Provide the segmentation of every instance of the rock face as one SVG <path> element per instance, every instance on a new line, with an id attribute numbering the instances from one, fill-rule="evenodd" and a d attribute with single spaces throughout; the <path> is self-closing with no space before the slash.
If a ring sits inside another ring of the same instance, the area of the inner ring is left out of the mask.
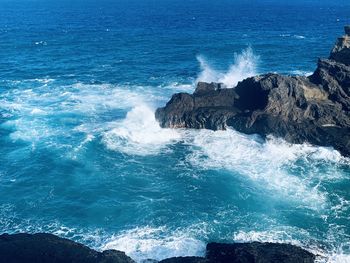
<path id="1" fill-rule="evenodd" d="M 157 109 L 156 117 L 162 127 L 183 128 L 203 128 L 215 130 L 225 129 L 230 126 L 241 132 L 249 134 L 257 133 L 263 136 L 271 134 L 293 143 L 300 143 L 307 142 L 322 146 L 332 146 L 344 155 L 350 156 L 350 69 L 349 42 L 350 36 L 345 35 L 343 44 L 337 43 L 331 54 L 330 59 L 323 59 L 319 60 L 317 69 L 311 77 L 293 76 L 284 76 L 276 74 L 267 74 L 248 78 L 238 83 L 235 88 L 227 89 L 216 83 L 198 83 L 196 90 L 193 94 L 181 93 L 174 95 L 165 107 Z M 346 33 L 349 34 L 350 27 L 346 27 Z"/>
<path id="2" fill-rule="evenodd" d="M 132 259 L 126 256 L 124 252 L 113 250 L 98 252 L 78 243 L 49 234 L 16 234 L 12 235 L 4 234 L 0 236 L 0 262 L 13 263 L 40 263 L 98 263 L 135 263 Z"/>

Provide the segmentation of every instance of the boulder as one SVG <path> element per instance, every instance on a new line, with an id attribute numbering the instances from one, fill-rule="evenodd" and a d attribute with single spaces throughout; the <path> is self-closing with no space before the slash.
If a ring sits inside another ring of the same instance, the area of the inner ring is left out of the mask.
<path id="1" fill-rule="evenodd" d="M 107 250 L 102 252 L 98 252 L 83 245 L 67 239 L 61 238 L 51 234 L 41 233 L 39 234 L 15 234 L 11 235 L 7 234 L 0 235 L 0 262 L 13 263 L 26 263 L 30 262 L 51 263 L 128 263 L 135 263 L 132 259 L 126 256 L 124 252 L 113 250 Z"/>
<path id="2" fill-rule="evenodd" d="M 221 263 L 313 263 L 315 260 L 315 256 L 311 253 L 298 247 L 292 245 L 286 244 L 264 243 L 254 242 L 252 243 L 237 243 L 233 244 L 211 243 L 207 244 L 207 253 L 206 257 L 210 262 Z"/>

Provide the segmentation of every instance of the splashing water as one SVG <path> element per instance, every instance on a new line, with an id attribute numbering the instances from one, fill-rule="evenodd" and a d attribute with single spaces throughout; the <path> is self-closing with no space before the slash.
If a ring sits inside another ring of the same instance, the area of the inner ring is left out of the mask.
<path id="1" fill-rule="evenodd" d="M 119 235 L 111 237 L 108 241 L 102 248 L 103 250 L 110 249 L 114 249 L 124 251 L 136 261 L 141 262 L 146 259 L 150 259 L 161 260 L 172 257 L 176 257 L 189 255 L 194 256 L 204 256 L 205 252 L 205 243 L 190 236 L 189 233 L 192 230 L 182 231 L 175 231 L 169 235 L 169 231 L 164 227 L 153 228 L 149 227 L 143 227 L 141 228 L 132 229 L 124 232 Z"/>
<path id="2" fill-rule="evenodd" d="M 5 232 L 28 232 L 47 231 L 82 242 L 98 249 L 113 248 L 123 250 L 139 262 L 147 258 L 163 259 L 172 256 L 203 256 L 206 242 L 256 241 L 288 242 L 299 245 L 323 255 L 324 262 L 346 262 L 348 256 L 346 246 L 349 241 L 348 224 L 350 205 L 348 191 L 349 179 L 348 174 L 349 160 L 332 149 L 303 145 L 291 145 L 282 140 L 270 137 L 265 141 L 258 136 L 247 136 L 230 129 L 223 131 L 161 129 L 154 116 L 154 107 L 165 104 L 172 92 L 193 91 L 192 79 L 185 83 L 169 82 L 154 86 L 141 85 L 89 84 L 81 82 L 63 83 L 54 79 L 35 79 L 11 82 L 5 90 L 0 92 L 1 136 L 3 149 L 1 157 L 0 183 L 3 203 L 0 207 L 0 231 Z M 197 80 L 222 82 L 231 88 L 244 78 L 256 74 L 257 58 L 250 48 L 235 56 L 235 62 L 224 72 L 213 69 L 205 59 L 198 57 L 202 70 Z M 191 232 L 200 222 L 208 226 Z M 16 200 L 16 195 L 23 195 L 24 199 Z M 34 186 L 40 190 L 28 192 Z M 50 223 L 55 217 L 55 225 Z"/>
<path id="3" fill-rule="evenodd" d="M 175 142 L 181 138 L 177 131 L 170 129 L 162 129 L 159 125 L 155 118 L 154 111 L 143 104 L 132 109 L 127 115 L 125 119 L 114 124 L 115 128 L 107 132 L 103 136 L 103 140 L 107 147 L 108 148 L 117 151 L 137 155 L 148 155 L 157 154 L 167 146 L 165 145 Z"/>
<path id="4" fill-rule="evenodd" d="M 259 58 L 258 56 L 254 55 L 252 48 L 249 47 L 240 54 L 235 53 L 234 58 L 234 63 L 229 68 L 226 72 L 221 72 L 216 70 L 212 68 L 207 60 L 203 56 L 198 56 L 197 59 L 200 64 L 201 72 L 197 78 L 196 82 L 200 81 L 209 82 L 215 82 L 222 83 L 226 86 L 230 88 L 235 87 L 239 81 L 252 76 L 257 75 L 256 65 Z"/>

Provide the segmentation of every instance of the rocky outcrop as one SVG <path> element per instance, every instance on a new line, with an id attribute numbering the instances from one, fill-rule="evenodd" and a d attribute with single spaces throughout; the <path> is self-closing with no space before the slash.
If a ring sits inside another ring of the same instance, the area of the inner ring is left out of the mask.
<path id="1" fill-rule="evenodd" d="M 339 40 L 331 54 L 330 59 L 323 59 L 319 60 L 317 69 L 311 77 L 293 76 L 284 76 L 276 74 L 267 74 L 248 78 L 238 83 L 237 87 L 229 89 L 215 83 L 198 83 L 196 90 L 193 94 L 181 93 L 174 95 L 165 107 L 157 109 L 156 117 L 162 127 L 183 128 L 203 128 L 215 130 L 225 129 L 230 126 L 241 132 L 249 134 L 255 133 L 264 136 L 271 134 L 293 143 L 300 143 L 307 142 L 322 146 L 331 146 L 338 150 L 345 155 L 350 156 L 350 63 L 347 63 L 349 49 L 346 43 L 340 47 Z M 350 28 L 346 26 L 346 33 L 349 34 Z M 344 40 L 350 38 L 350 36 L 345 36 Z"/>
<path id="2" fill-rule="evenodd" d="M 339 38 L 338 39 L 331 53 L 330 58 L 331 59 L 344 64 L 349 65 L 350 65 L 350 26 L 345 26 L 345 35 Z"/>
<path id="3" fill-rule="evenodd" d="M 11 235 L 7 234 L 0 235 L 0 262 L 13 263 L 98 263 L 134 263 L 134 261 L 122 252 L 114 250 L 110 250 L 98 252 L 83 245 L 64 238 L 60 238 L 54 235 L 41 233 L 43 234 L 15 234 Z M 219 243 L 208 243 L 206 257 L 179 257 L 171 258 L 160 261 L 162 263 L 311 263 L 315 261 L 315 256 L 311 253 L 301 248 L 287 244 L 280 244 L 252 242 L 254 243 L 221 244 Z M 156 263 L 156 260 L 149 260 L 145 261 Z"/>
<path id="4" fill-rule="evenodd" d="M 0 236 L 0 262 L 13 263 L 61 263 L 135 263 L 132 259 L 126 256 L 124 252 L 113 250 L 107 250 L 102 252 L 98 252 L 83 245 L 64 238 L 60 238 L 51 234 L 14 234 L 12 235 L 4 234 Z"/>

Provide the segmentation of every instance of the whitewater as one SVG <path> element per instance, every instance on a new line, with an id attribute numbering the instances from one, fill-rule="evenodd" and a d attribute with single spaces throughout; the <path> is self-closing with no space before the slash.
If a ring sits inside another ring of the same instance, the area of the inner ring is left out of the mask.
<path id="1" fill-rule="evenodd" d="M 148 258 L 160 259 L 175 256 L 203 255 L 207 240 L 244 242 L 255 241 L 286 242 L 301 246 L 317 254 L 319 262 L 349 262 L 349 257 L 346 251 L 349 245 L 348 220 L 350 205 L 348 192 L 328 190 L 330 186 L 349 183 L 348 172 L 350 161 L 333 149 L 306 145 L 293 145 L 272 136 L 264 140 L 257 135 L 243 135 L 231 129 L 225 131 L 161 129 L 155 118 L 154 112 L 157 106 L 163 105 L 172 92 L 192 92 L 197 81 L 221 81 L 232 88 L 242 79 L 257 74 L 259 59 L 249 47 L 240 54 L 235 54 L 234 63 L 225 71 L 216 70 L 202 56 L 198 57 L 201 71 L 193 82 L 188 84 L 171 83 L 163 86 L 149 88 L 142 86 L 119 86 L 106 83 L 94 85 L 81 83 L 59 86 L 54 79 L 32 79 L 20 82 L 11 81 L 12 88 L 0 95 L 1 114 L 7 121 L 2 122 L 1 128 L 7 135 L 9 142 L 21 145 L 6 153 L 5 158 L 28 162 L 36 152 L 45 150 L 65 162 L 75 162 L 82 165 L 82 169 L 96 171 L 88 174 L 76 173 L 77 178 L 67 180 L 80 180 L 84 187 L 83 191 L 76 184 L 70 185 L 69 194 L 90 203 L 92 213 L 104 213 L 105 201 L 93 202 L 89 196 L 86 201 L 84 196 L 100 187 L 98 182 L 109 185 L 111 181 L 126 181 L 113 190 L 113 204 L 106 204 L 110 208 L 123 202 L 129 195 L 138 196 L 134 201 L 127 200 L 123 210 L 131 212 L 121 222 L 131 220 L 139 211 L 146 220 L 127 223 L 116 231 L 112 228 L 108 230 L 99 225 L 89 228 L 78 226 L 72 219 L 65 223 L 47 218 L 33 218 L 21 215 L 9 200 L 1 205 L 1 230 L 8 232 L 24 231 L 28 232 L 47 231 L 91 245 L 98 249 L 116 249 L 124 251 L 139 263 Z M 40 196 L 38 203 L 64 202 L 56 197 L 55 188 L 48 183 L 49 196 Z M 9 186 L 26 184 L 25 179 L 15 175 L 4 178 Z M 112 174 L 96 174 L 99 165 L 111 165 Z M 113 216 L 107 212 L 103 221 L 113 225 Z M 29 206 L 34 210 L 38 205 L 28 197 Z M 102 155 L 102 163 L 94 158 L 95 151 Z M 311 230 L 316 221 L 321 227 L 316 231 Z M 162 166 L 155 164 L 160 159 L 164 162 Z M 117 114 L 111 118 L 107 118 L 110 112 Z M 57 175 L 52 174 L 52 180 L 58 180 Z M 118 119 L 119 110 L 125 111 Z M 170 192 L 163 196 L 162 191 Z M 303 224 L 310 224 L 306 229 Z"/>
<path id="2" fill-rule="evenodd" d="M 164 106 L 175 92 L 194 92 L 197 81 L 220 82 L 231 88 L 246 77 L 271 72 L 292 75 L 311 75 L 319 57 L 328 57 L 336 36 L 343 35 L 343 24 L 349 24 L 350 2 L 341 0 L 329 1 L 297 1 L 289 2 L 256 0 L 253 5 L 241 0 L 193 1 L 172 0 L 156 1 L 110 1 L 106 0 L 42 1 L 0 0 L 0 233 L 47 232 L 79 242 L 98 250 L 120 249 L 139 263 L 149 258 L 158 260 L 174 256 L 203 256 L 207 242 L 235 242 L 266 241 L 296 244 L 316 254 L 319 263 L 350 263 L 350 160 L 333 149 L 305 144 L 291 144 L 279 138 L 243 134 L 231 129 L 220 131 L 161 128 L 153 115 L 156 109 Z"/>

